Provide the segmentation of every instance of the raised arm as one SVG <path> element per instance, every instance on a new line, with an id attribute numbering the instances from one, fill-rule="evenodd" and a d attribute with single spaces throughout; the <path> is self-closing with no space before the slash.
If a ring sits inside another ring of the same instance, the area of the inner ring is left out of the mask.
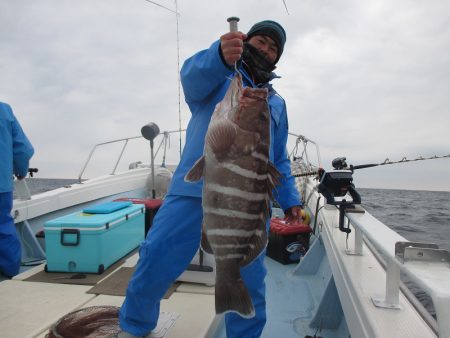
<path id="1" fill-rule="evenodd" d="M 220 40 L 216 41 L 208 48 L 197 53 L 185 61 L 181 70 L 181 81 L 187 103 L 202 101 L 221 86 L 234 72 L 234 62 L 239 60 L 243 51 L 242 47 L 245 34 L 238 32 L 230 32 L 221 36 Z"/>

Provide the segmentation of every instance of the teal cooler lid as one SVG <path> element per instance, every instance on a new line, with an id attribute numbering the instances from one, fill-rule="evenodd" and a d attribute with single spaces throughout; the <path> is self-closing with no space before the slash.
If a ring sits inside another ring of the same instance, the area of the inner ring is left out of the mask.
<path id="1" fill-rule="evenodd" d="M 114 222 L 123 218 L 125 220 L 126 217 L 132 217 L 132 214 L 143 212 L 144 206 L 125 202 L 129 206 L 122 207 L 115 211 L 107 213 L 89 213 L 85 210 L 95 211 L 95 207 L 83 209 L 83 211 L 73 213 L 45 222 L 44 227 L 45 230 L 54 230 L 60 228 L 73 228 L 83 230 L 103 230 L 109 228 L 109 225 Z M 103 209 L 99 208 L 98 210 L 105 210 L 108 208 L 111 210 L 113 209 L 108 207 Z M 118 202 L 110 202 L 114 204 Z M 101 207 L 102 205 L 97 206 Z"/>
<path id="2" fill-rule="evenodd" d="M 114 202 L 110 202 L 90 207 L 83 209 L 84 214 L 85 213 L 98 214 L 108 214 L 113 212 L 130 206 L 133 203 L 130 201 L 112 201 Z"/>

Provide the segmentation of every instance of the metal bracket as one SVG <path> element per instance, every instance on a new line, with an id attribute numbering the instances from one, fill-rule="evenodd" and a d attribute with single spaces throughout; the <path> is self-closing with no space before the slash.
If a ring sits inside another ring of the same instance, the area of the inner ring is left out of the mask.
<path id="1" fill-rule="evenodd" d="M 381 298 L 372 297 L 371 299 L 374 305 L 379 308 L 396 310 L 400 310 L 401 308 L 399 304 L 392 304 L 386 301 L 385 299 Z"/>
<path id="2" fill-rule="evenodd" d="M 448 265 L 450 261 L 450 254 L 448 251 L 439 249 L 436 244 L 413 242 L 397 242 L 395 245 L 395 258 L 387 258 L 386 281 L 386 292 L 384 297 L 372 297 L 372 300 L 375 306 L 383 308 L 394 309 L 400 309 L 399 298 L 400 268 L 400 264 L 404 264 L 408 262 L 427 262 L 444 263 Z"/>
<path id="3" fill-rule="evenodd" d="M 435 244 L 430 243 L 410 242 L 397 242 L 395 245 L 395 255 L 400 262 L 405 263 L 409 261 L 435 262 L 436 263 L 450 263 L 450 253 L 446 250 L 441 249 Z"/>

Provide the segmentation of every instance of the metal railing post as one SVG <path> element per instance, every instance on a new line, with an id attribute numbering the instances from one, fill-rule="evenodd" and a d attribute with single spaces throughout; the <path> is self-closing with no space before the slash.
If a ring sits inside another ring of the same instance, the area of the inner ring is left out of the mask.
<path id="1" fill-rule="evenodd" d="M 142 138 L 142 136 L 133 136 L 135 137 L 131 137 L 119 139 L 101 143 L 94 145 L 88 156 L 88 157 L 83 166 L 79 174 L 78 178 L 78 182 L 82 184 L 82 177 L 96 149 L 100 146 L 125 141 L 118 158 L 116 162 L 112 172 L 111 175 L 114 175 L 117 169 L 119 163 L 123 156 L 124 152 L 129 140 L 133 139 Z M 181 130 L 168 131 L 164 132 L 164 137 L 166 138 L 170 133 L 174 133 L 187 130 L 183 129 Z M 159 147 L 154 156 L 156 156 L 160 148 L 164 141 L 164 139 L 163 139 Z"/>
<path id="2" fill-rule="evenodd" d="M 375 306 L 383 308 L 396 309 L 400 309 L 399 299 L 400 287 L 400 268 L 398 263 L 395 258 L 388 257 L 387 261 L 386 274 L 386 287 L 385 294 L 384 298 L 371 297 Z"/>
<path id="3" fill-rule="evenodd" d="M 128 142 L 128 139 L 126 139 L 123 146 L 118 159 L 117 160 L 112 172 L 111 175 L 114 175 L 120 161 L 123 155 L 123 154 Z"/>
<path id="4" fill-rule="evenodd" d="M 359 228 L 355 227 L 354 228 L 354 246 L 353 250 L 346 250 L 346 253 L 349 255 L 357 255 L 362 256 L 363 254 L 363 234 L 361 230 Z"/>
<path id="5" fill-rule="evenodd" d="M 78 182 L 81 183 L 82 183 L 82 176 L 91 158 L 93 154 L 96 149 L 97 145 L 95 145 L 88 156 L 88 157 L 83 167 L 82 168 L 78 177 Z"/>

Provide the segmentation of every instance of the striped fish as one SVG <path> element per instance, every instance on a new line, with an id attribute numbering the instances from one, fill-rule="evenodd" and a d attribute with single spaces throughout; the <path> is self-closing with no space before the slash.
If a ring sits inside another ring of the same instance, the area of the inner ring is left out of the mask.
<path id="1" fill-rule="evenodd" d="M 267 244 L 266 222 L 269 214 L 272 192 L 281 175 L 269 160 L 270 134 L 270 115 L 267 99 L 268 93 L 267 89 L 243 88 L 241 75 L 238 73 L 233 79 L 224 98 L 216 107 L 211 119 L 205 139 L 204 155 L 197 161 L 185 177 L 185 181 L 196 182 L 203 176 L 203 199 L 202 250 L 214 254 L 216 265 L 216 286 L 215 297 L 216 313 L 235 312 L 246 318 L 252 318 L 255 313 L 251 298 L 240 274 L 240 269 L 250 263 L 261 254 Z"/>

